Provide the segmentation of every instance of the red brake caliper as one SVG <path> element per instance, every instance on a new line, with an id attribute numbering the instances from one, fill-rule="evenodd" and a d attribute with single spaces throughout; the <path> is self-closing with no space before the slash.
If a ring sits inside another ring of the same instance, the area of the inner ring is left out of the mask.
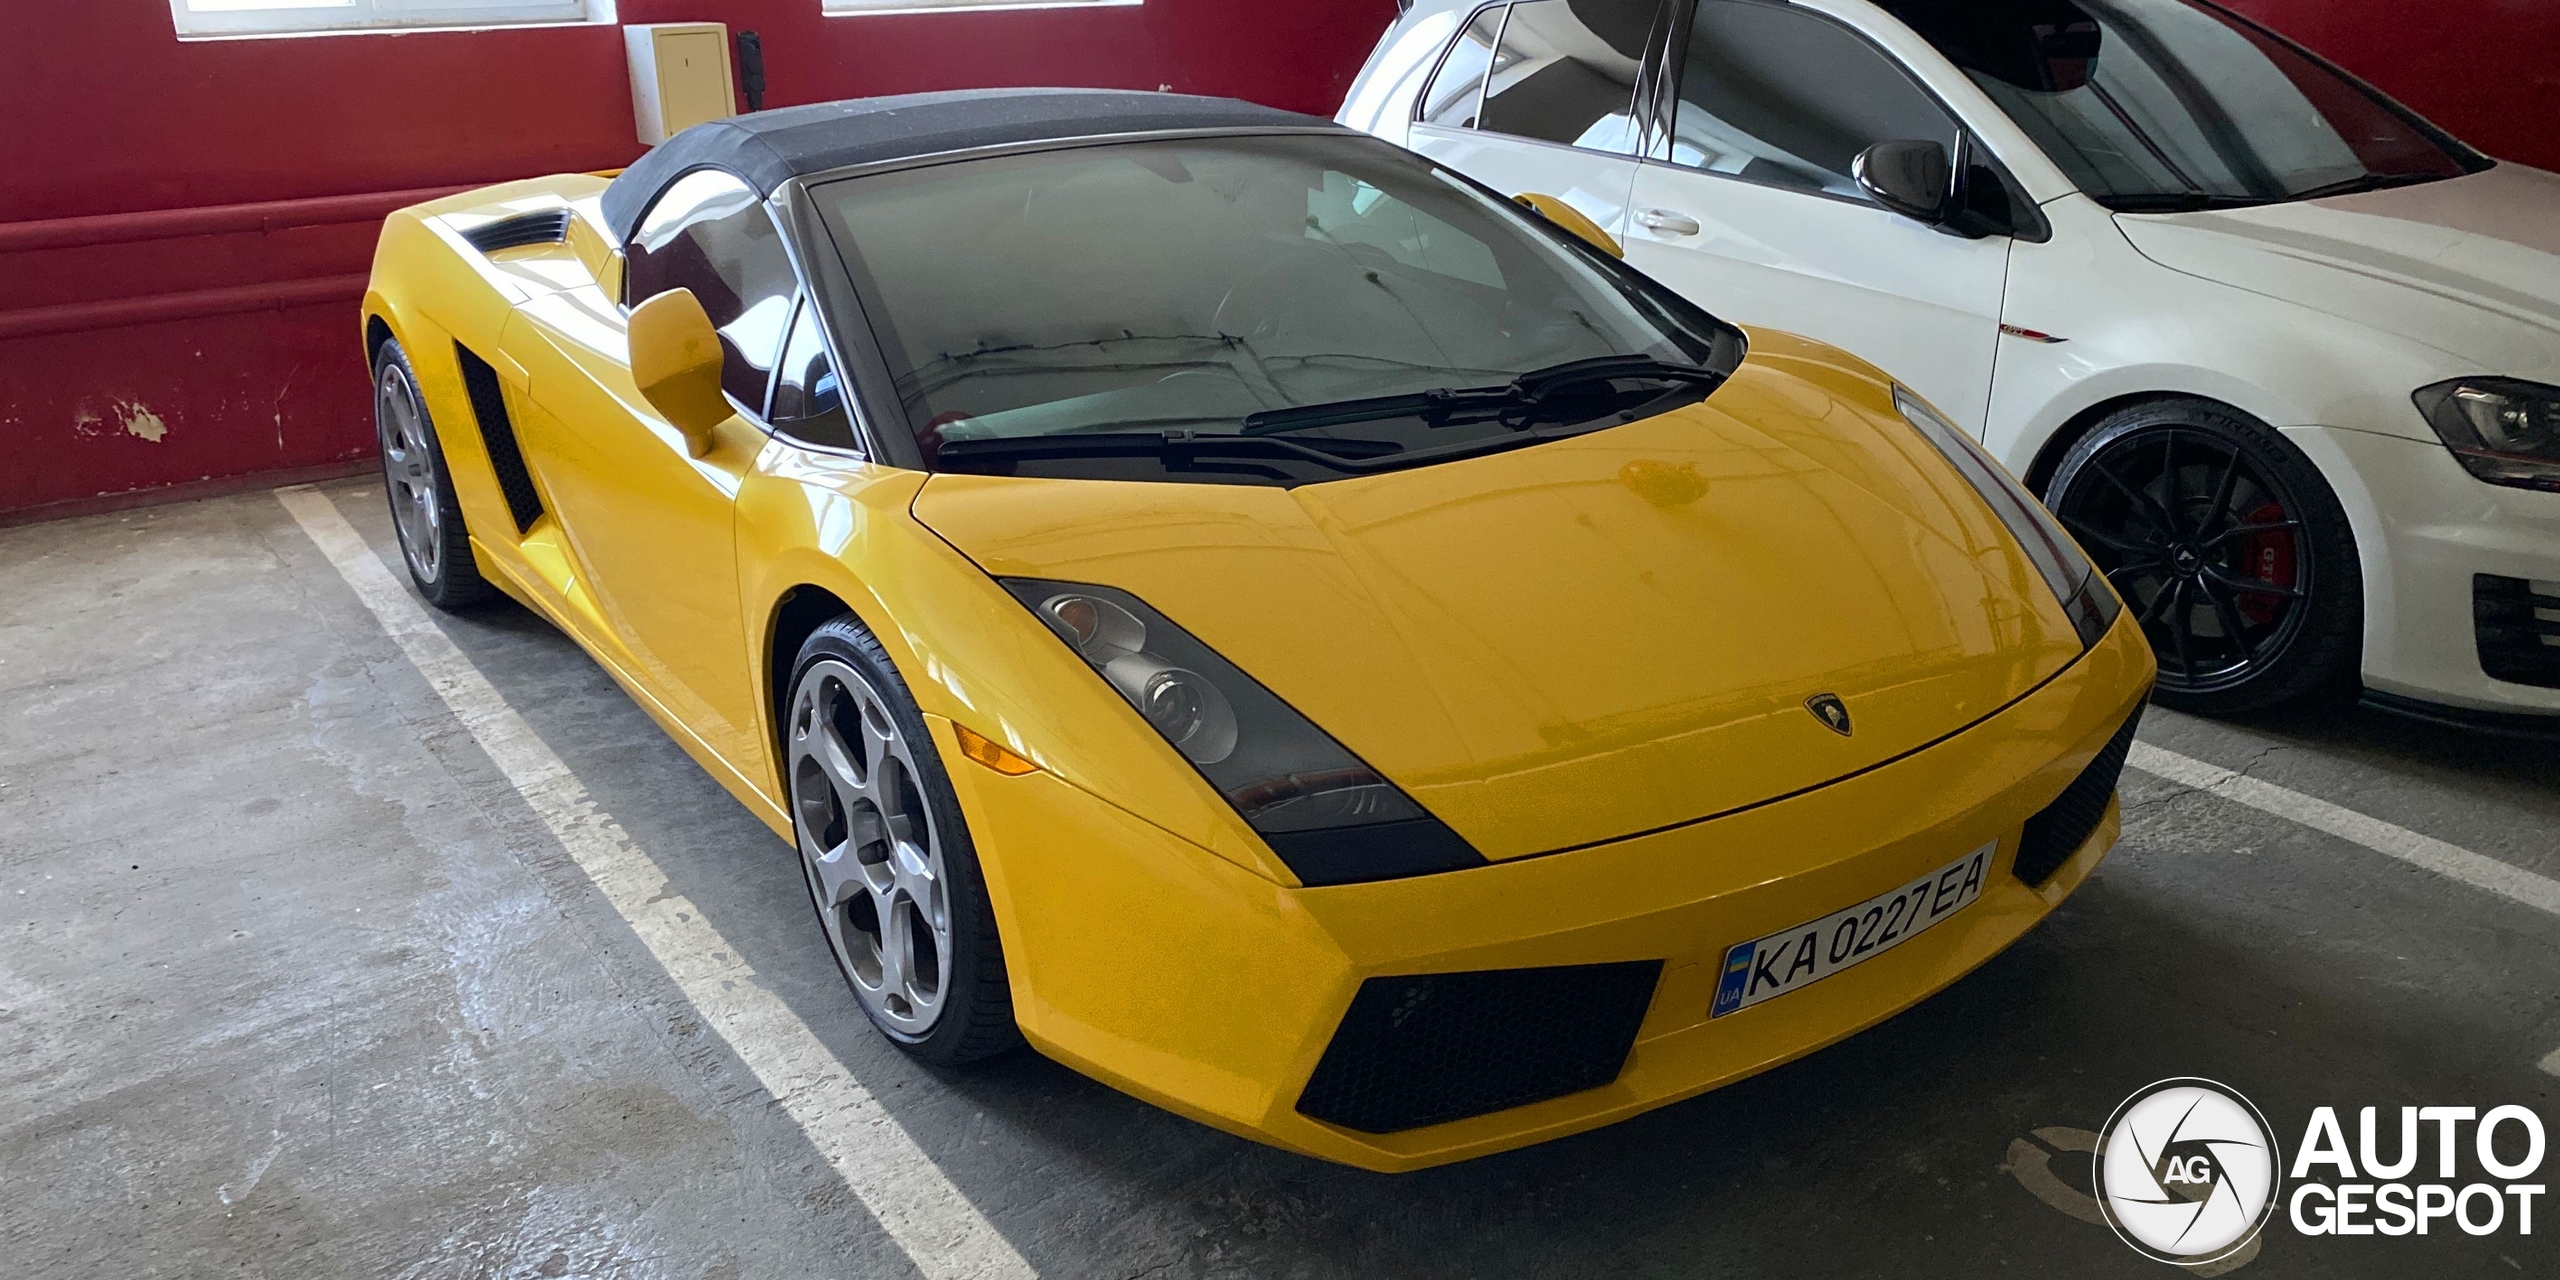
<path id="1" fill-rule="evenodd" d="M 2291 529 L 2272 529 L 2243 536 L 2241 567 L 2249 577 L 2277 586 L 2291 588 L 2295 573 L 2295 546 Z M 2248 625 L 2263 626 L 2275 618 L 2284 603 L 2283 597 L 2254 592 L 2236 592 L 2236 607 Z M 2278 524 L 2286 519 L 2285 511 L 2278 503 L 2268 502 L 2249 512 L 2242 520 L 2243 525 Z"/>

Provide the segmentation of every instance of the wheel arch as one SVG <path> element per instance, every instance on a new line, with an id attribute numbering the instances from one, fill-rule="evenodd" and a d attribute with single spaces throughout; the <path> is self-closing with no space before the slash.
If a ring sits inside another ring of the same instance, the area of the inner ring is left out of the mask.
<path id="1" fill-rule="evenodd" d="M 768 717 L 766 739 L 772 755 L 776 796 L 788 797 L 784 741 L 789 678 L 798 655 L 809 636 L 828 621 L 850 615 L 872 627 L 838 592 L 812 582 L 800 582 L 784 589 L 767 609 L 761 669 L 759 674 L 760 704 Z"/>
<path id="2" fill-rule="evenodd" d="M 1273 883 L 1290 884 L 1289 875 L 1221 796 L 1068 647 L 1058 642 L 988 572 L 912 517 L 906 510 L 923 477 L 884 478 L 849 495 L 818 485 L 751 479 L 740 498 L 741 591 L 747 622 L 738 653 L 757 671 L 750 694 L 767 760 L 753 780 L 787 807 L 787 700 L 793 665 L 807 636 L 831 617 L 849 616 L 872 632 L 926 720 L 964 724 L 1027 755 L 1060 780 Z M 941 743 L 946 770 L 962 767 Z"/>
<path id="3" fill-rule="evenodd" d="M 2040 445 L 2020 478 L 2039 499 L 2045 498 L 2047 487 L 2065 455 L 2100 424 L 2117 413 L 2147 404 L 2179 400 L 2201 400 L 2231 412 L 2266 421 L 2263 416 L 2220 397 L 2188 391 L 2159 389 L 2122 393 L 2093 402 L 2071 414 Z"/>

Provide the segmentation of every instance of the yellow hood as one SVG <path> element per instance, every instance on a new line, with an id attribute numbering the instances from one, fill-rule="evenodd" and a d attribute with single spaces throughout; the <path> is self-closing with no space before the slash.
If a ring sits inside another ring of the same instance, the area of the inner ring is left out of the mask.
<path id="1" fill-rule="evenodd" d="M 993 574 L 1112 585 L 1133 592 L 1276 692 L 1494 859 L 1554 851 L 1679 824 L 1820 785 L 1909 752 L 1991 714 L 2067 666 L 2082 649 L 2068 618 L 1981 500 L 1891 408 L 1888 386 L 1865 366 L 1811 342 L 1759 333 L 1750 360 L 1707 402 L 1649 420 L 1507 453 L 1287 490 L 1257 486 L 935 475 L 918 494 L 913 514 Z M 1836 734 L 1805 706 L 1824 692 L 1844 701 L 1853 732 Z"/>

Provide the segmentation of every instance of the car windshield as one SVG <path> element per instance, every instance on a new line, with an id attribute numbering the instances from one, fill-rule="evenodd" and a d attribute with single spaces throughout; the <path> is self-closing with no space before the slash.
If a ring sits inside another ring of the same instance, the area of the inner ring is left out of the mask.
<path id="1" fill-rule="evenodd" d="M 1368 138 L 1274 134 L 1079 147 L 934 165 L 817 184 L 810 194 L 847 264 L 927 466 L 946 470 L 1291 483 L 1463 455 L 1472 441 L 1499 448 L 1681 397 L 1695 401 L 1740 357 L 1739 333 L 1608 259 L 1424 160 Z M 1521 396 L 1515 378 L 1575 365 L 1571 389 Z M 1604 378 L 1575 363 L 1608 358 Z"/>
<path id="2" fill-rule="evenodd" d="M 2183 0 L 1879 0 L 1954 62 L 2027 131 L 2086 194 L 2120 211 L 2158 211 L 2271 203 L 2455 177 L 2485 167 L 2487 162 L 2402 108 L 2260 27 L 2211 5 Z"/>

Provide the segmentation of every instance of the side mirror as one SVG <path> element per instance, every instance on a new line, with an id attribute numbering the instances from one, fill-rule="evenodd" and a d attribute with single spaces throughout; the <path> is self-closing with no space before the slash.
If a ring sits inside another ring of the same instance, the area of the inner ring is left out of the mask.
<path id="1" fill-rule="evenodd" d="M 698 299 L 686 288 L 659 293 L 631 311 L 628 320 L 631 376 L 648 403 L 684 435 L 691 457 L 705 456 L 713 445 L 713 429 L 735 413 L 722 392 L 723 350 L 718 334 Z"/>
<path id="2" fill-rule="evenodd" d="M 1558 197 L 1537 193 L 1523 193 L 1514 197 L 1516 202 L 1564 230 L 1582 239 L 1613 258 L 1624 260 L 1624 250 L 1616 240 L 1571 205 Z"/>
<path id="3" fill-rule="evenodd" d="M 1942 224 L 1950 215 L 1954 198 L 1953 165 L 1945 145 L 1933 140 L 1901 140 L 1877 143 L 1859 154 L 1853 162 L 1852 175 L 1857 184 L 1886 209 L 1932 226 Z"/>

